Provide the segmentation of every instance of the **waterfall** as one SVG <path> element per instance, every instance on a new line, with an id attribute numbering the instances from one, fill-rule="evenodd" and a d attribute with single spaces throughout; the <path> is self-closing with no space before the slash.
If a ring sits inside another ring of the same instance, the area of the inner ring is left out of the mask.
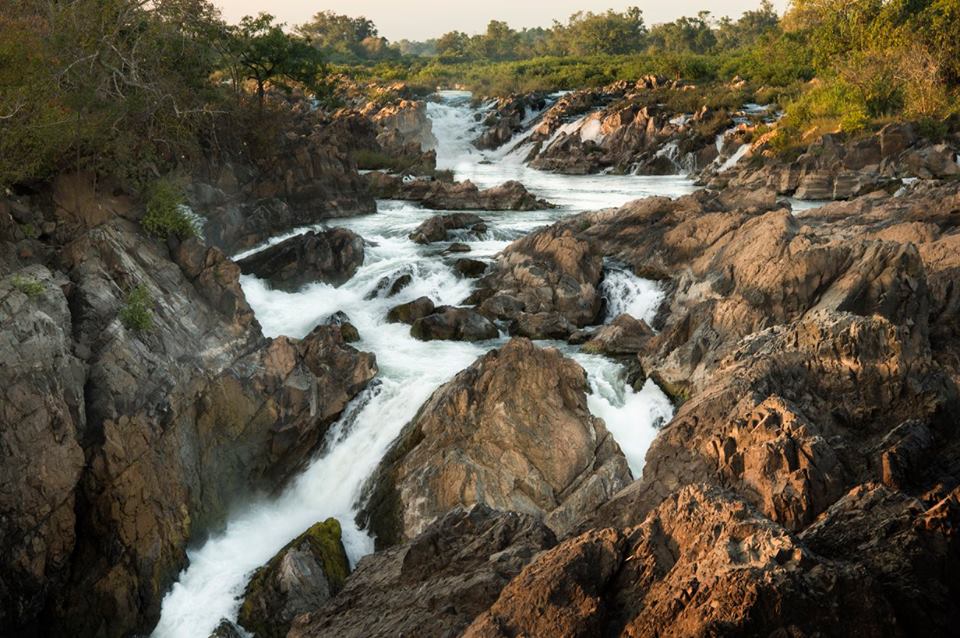
<path id="1" fill-rule="evenodd" d="M 302 337 L 327 316 L 340 310 L 346 313 L 362 335 L 357 348 L 375 353 L 380 370 L 377 380 L 351 404 L 341 419 L 331 428 L 321 451 L 278 497 L 264 497 L 231 513 L 224 530 L 188 552 L 189 564 L 163 601 L 160 621 L 153 634 L 157 638 L 207 638 L 222 618 L 235 619 L 244 589 L 253 571 L 315 522 L 333 516 L 339 519 L 351 564 L 374 549 L 372 539 L 354 524 L 356 503 L 363 485 L 395 438 L 432 392 L 491 348 L 501 345 L 507 337 L 480 343 L 417 341 L 410 336 L 409 327 L 385 322 L 388 308 L 424 295 L 441 304 L 458 304 L 471 293 L 473 281 L 458 278 L 436 247 L 416 245 L 406 237 L 420 223 L 436 213 L 405 202 L 380 201 L 377 214 L 328 221 L 328 225 L 349 228 L 369 240 L 364 264 L 353 278 L 338 289 L 318 282 L 294 293 L 273 290 L 256 277 L 242 276 L 241 285 L 266 335 Z M 631 200 L 652 195 L 678 196 L 692 191 L 691 181 L 677 177 L 569 176 L 542 173 L 477 150 L 471 143 L 479 129 L 468 92 L 445 92 L 427 106 L 437 140 L 438 166 L 454 170 L 458 179 L 472 179 L 481 187 L 517 178 L 539 195 L 562 205 L 557 209 L 523 212 L 480 211 L 491 230 L 482 237 L 467 238 L 472 257 L 491 258 L 514 239 L 573 212 L 621 205 Z M 590 410 L 605 421 L 624 451 L 635 476 L 641 471 L 644 454 L 659 425 L 673 415 L 670 402 L 652 382 L 635 391 L 626 383 L 624 367 L 611 360 L 581 353 L 567 344 L 557 344 L 586 368 L 593 393 L 588 400 Z M 649 320 L 663 297 L 656 285 L 626 273 L 609 273 L 603 290 L 609 306 Z M 383 277 L 393 278 L 402 273 L 412 274 L 413 282 L 392 299 L 370 294 Z M 249 253 L 320 225 L 288 231 Z"/>

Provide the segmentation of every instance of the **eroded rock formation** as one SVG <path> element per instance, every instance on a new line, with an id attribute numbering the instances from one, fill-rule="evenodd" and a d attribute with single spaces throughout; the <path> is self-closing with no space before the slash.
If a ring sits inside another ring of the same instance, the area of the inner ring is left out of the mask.
<path id="1" fill-rule="evenodd" d="M 561 533 L 631 480 L 625 458 L 600 419 L 591 416 L 586 406 L 586 377 L 582 368 L 553 349 L 540 349 L 525 339 L 515 339 L 500 349 L 489 352 L 434 393 L 411 423 L 407 425 L 365 488 L 364 505 L 358 519 L 376 535 L 378 547 L 386 547 L 417 536 L 438 518 L 459 505 L 483 504 L 497 509 L 523 512 L 542 518 L 551 529 Z"/>

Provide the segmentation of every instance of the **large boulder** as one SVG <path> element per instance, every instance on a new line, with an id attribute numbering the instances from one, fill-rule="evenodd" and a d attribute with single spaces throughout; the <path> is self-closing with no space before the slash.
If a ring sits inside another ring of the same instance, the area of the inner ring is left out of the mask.
<path id="1" fill-rule="evenodd" d="M 552 529 L 563 534 L 576 518 L 592 510 L 632 479 L 624 456 L 600 419 L 591 416 L 586 405 L 587 380 L 582 368 L 553 349 L 539 349 L 526 339 L 514 339 L 500 349 L 488 353 L 436 391 L 400 435 L 365 488 L 358 520 L 375 534 L 378 546 L 385 547 L 414 537 L 442 515 L 459 505 L 483 504 L 501 510 L 525 512 L 543 518 Z"/>
<path id="2" fill-rule="evenodd" d="M 360 236 L 347 229 L 336 228 L 325 231 L 313 231 L 285 240 L 237 262 L 244 274 L 251 274 L 268 281 L 274 288 L 292 292 L 309 283 L 321 282 L 339 286 L 352 278 L 364 260 L 364 242 Z"/>
<path id="3" fill-rule="evenodd" d="M 414 338 L 424 341 L 438 340 L 477 341 L 492 339 L 499 337 L 499 331 L 493 323 L 481 314 L 472 309 L 444 306 L 436 309 L 433 313 L 415 320 L 412 325 L 411 334 Z"/>
<path id="4" fill-rule="evenodd" d="M 412 324 L 418 320 L 433 313 L 435 309 L 434 303 L 427 297 L 421 297 L 409 302 L 392 307 L 388 312 L 387 317 L 388 322 L 393 323 L 401 323 Z"/>
<path id="5" fill-rule="evenodd" d="M 595 322 L 601 310 L 601 297 L 598 292 L 603 273 L 602 257 L 589 242 L 579 239 L 571 229 L 556 225 L 517 240 L 501 253 L 489 274 L 480 280 L 474 299 L 481 301 L 480 310 L 489 316 L 506 320 L 516 320 L 521 314 L 558 313 L 574 327 L 582 327 Z"/>
<path id="6" fill-rule="evenodd" d="M 337 594 L 343 587 L 351 569 L 341 539 L 341 529 L 338 521 L 332 518 L 313 526 L 288 544 L 265 565 L 256 571 L 246 588 L 238 619 L 240 625 L 260 638 L 285 638 L 293 620 L 299 615 L 316 609 Z"/>
<path id="7" fill-rule="evenodd" d="M 434 216 L 421 223 L 410 235 L 410 239 L 416 243 L 425 244 L 446 240 L 450 231 L 457 230 L 471 230 L 475 232 L 480 232 L 486 228 L 481 217 L 471 213 L 455 213 L 451 214 Z"/>
<path id="8" fill-rule="evenodd" d="M 288 636 L 294 638 L 393 636 L 400 635 L 442 638 L 461 633 L 473 619 L 493 603 L 501 590 L 538 553 L 553 546 L 556 541 L 552 532 L 533 516 L 512 512 L 497 512 L 481 504 L 468 508 L 456 508 L 438 520 L 410 542 L 362 558 L 340 593 L 330 602 L 296 619 Z"/>

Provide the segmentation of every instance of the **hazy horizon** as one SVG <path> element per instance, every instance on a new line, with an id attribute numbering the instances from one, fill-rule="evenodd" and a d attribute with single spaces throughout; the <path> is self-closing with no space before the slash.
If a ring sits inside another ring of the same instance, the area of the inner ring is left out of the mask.
<path id="1" fill-rule="evenodd" d="M 356 17 L 361 15 L 373 20 L 382 35 L 392 41 L 404 39 L 425 40 L 453 30 L 475 33 L 483 31 L 490 20 L 503 20 L 515 28 L 548 27 L 555 20 L 565 21 L 571 14 L 580 11 L 622 10 L 630 6 L 640 6 L 648 25 L 669 21 L 685 15 L 694 15 L 701 10 L 709 10 L 716 17 L 727 15 L 737 17 L 744 11 L 758 7 L 761 0 L 723 0 L 711 3 L 704 0 L 677 0 L 668 4 L 647 1 L 575 0 L 534 0 L 521 3 L 514 0 L 491 0 L 467 5 L 414 0 L 404 3 L 387 0 L 326 0 L 319 2 L 308 0 L 288 0 L 271 4 L 262 0 L 213 0 L 221 9 L 226 20 L 235 22 L 245 15 L 267 12 L 290 25 L 302 23 L 318 12 L 328 10 Z M 773 0 L 776 9 L 782 13 L 789 0 Z"/>

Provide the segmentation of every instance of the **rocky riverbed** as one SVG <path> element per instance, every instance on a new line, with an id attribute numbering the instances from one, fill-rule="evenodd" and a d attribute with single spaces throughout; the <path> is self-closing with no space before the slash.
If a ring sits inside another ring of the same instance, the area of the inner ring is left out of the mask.
<path id="1" fill-rule="evenodd" d="M 651 97 L 685 87 L 652 77 L 599 89 L 474 103 L 470 95 L 450 91 L 421 102 L 409 96 L 312 116 L 288 136 L 271 171 L 227 162 L 192 178 L 189 202 L 203 223 L 203 239 L 161 241 L 143 234 L 137 201 L 77 175 L 57 178 L 47 190 L 9 194 L 0 201 L 0 381 L 0 479 L 0 635 L 126 636 L 428 636 L 953 635 L 960 618 L 960 284 L 960 189 L 953 137 L 934 143 L 905 124 L 860 141 L 821 137 L 793 163 L 767 157 L 754 127 L 772 115 L 756 105 L 676 114 Z M 137 289 L 149 297 L 150 328 L 128 321 Z M 404 167 L 360 175 L 356 162 L 402 157 Z M 785 197 L 840 201 L 808 209 Z"/>

